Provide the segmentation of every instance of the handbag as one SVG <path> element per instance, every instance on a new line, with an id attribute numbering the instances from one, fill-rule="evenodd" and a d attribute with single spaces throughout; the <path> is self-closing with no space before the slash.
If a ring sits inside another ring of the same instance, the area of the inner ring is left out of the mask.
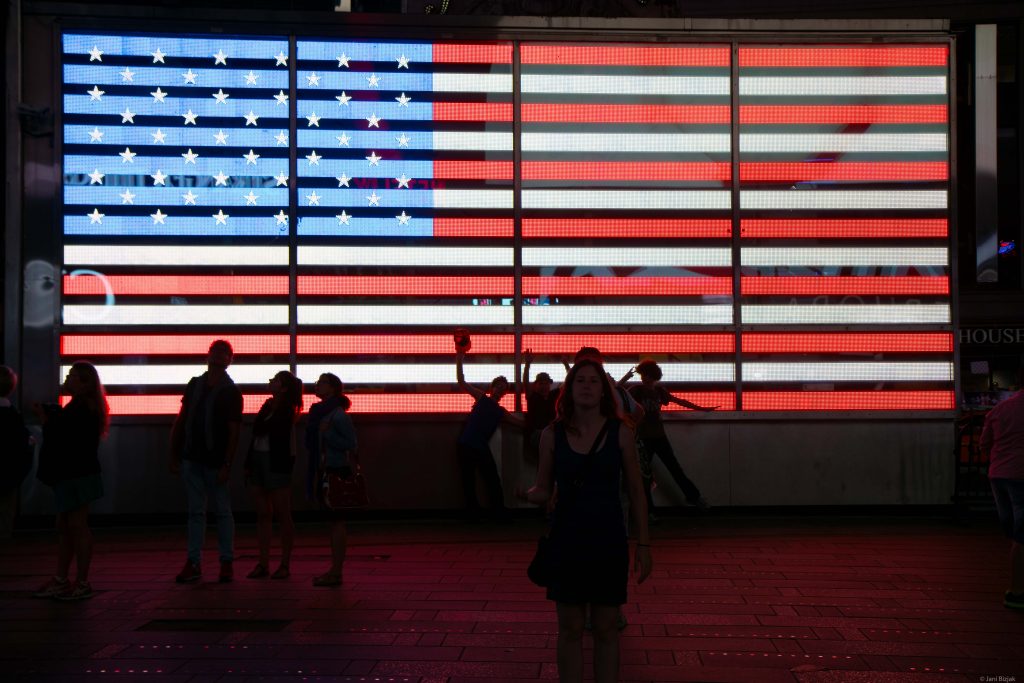
<path id="1" fill-rule="evenodd" d="M 351 473 L 347 476 L 342 476 L 335 472 L 324 471 L 322 479 L 322 495 L 324 506 L 331 510 L 340 510 L 361 508 L 369 506 L 369 498 L 365 478 L 362 473 L 360 465 L 356 462 L 351 469 Z"/>
<path id="2" fill-rule="evenodd" d="M 555 544 L 553 534 L 549 532 L 538 539 L 536 551 L 527 569 L 527 577 L 537 586 L 547 588 L 554 582 L 558 570 Z M 582 486 L 591 467 L 595 451 L 608 430 L 609 423 L 607 419 L 596 437 L 586 457 L 579 476 L 574 481 L 577 489 Z"/>

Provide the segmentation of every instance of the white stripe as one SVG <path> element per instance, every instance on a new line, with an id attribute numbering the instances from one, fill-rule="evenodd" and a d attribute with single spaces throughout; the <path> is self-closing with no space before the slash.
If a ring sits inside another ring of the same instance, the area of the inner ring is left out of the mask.
<path id="1" fill-rule="evenodd" d="M 96 365 L 102 383 L 107 386 L 120 385 L 185 385 L 191 377 L 200 375 L 208 369 L 202 364 L 189 365 L 181 364 L 151 365 Z M 229 369 L 229 374 L 236 383 L 245 384 L 267 385 L 269 379 L 279 371 L 287 369 L 287 363 L 261 365 L 253 364 L 232 364 Z M 64 366 L 61 373 L 66 373 L 69 366 Z"/>
<path id="2" fill-rule="evenodd" d="M 948 324 L 950 320 L 950 306 L 945 304 L 867 305 L 852 304 L 844 305 L 743 305 L 741 312 L 741 324 Z"/>
<path id="3" fill-rule="evenodd" d="M 533 247 L 522 248 L 522 261 L 524 266 L 533 267 L 551 266 L 604 267 L 624 266 L 633 267 L 727 267 L 731 265 L 731 249 L 718 247 L 664 248 L 615 247 L 603 248 L 591 248 L 583 247 L 568 249 L 560 247 L 541 248 Z"/>
<path id="4" fill-rule="evenodd" d="M 850 210 L 865 209 L 947 209 L 947 193 L 943 190 L 884 190 L 862 191 L 852 190 L 842 191 L 811 189 L 782 190 L 780 191 L 741 191 L 741 208 L 746 210 L 767 209 L 794 209 Z"/>
<path id="5" fill-rule="evenodd" d="M 667 191 L 645 190 L 563 190 L 522 190 L 522 205 L 524 209 L 578 209 L 682 210 L 697 209 L 721 210 L 730 208 L 731 194 L 729 190 L 671 190 Z"/>
<path id="6" fill-rule="evenodd" d="M 298 310 L 298 325 L 425 325 L 440 326 L 469 325 L 511 325 L 514 321 L 513 308 L 509 306 L 496 306 L 447 305 L 425 306 L 400 305 L 392 306 L 343 306 L 299 305 Z"/>
<path id="7" fill-rule="evenodd" d="M 550 306 L 524 306 L 522 310 L 523 323 L 527 325 L 638 325 L 724 325 L 732 323 L 732 307 L 728 305 L 664 306 L 577 306 L 554 305 Z"/>
<path id="8" fill-rule="evenodd" d="M 71 265 L 111 266 L 115 265 L 204 266 L 212 265 L 245 266 L 251 265 L 288 266 L 288 247 L 256 246 L 200 246 L 156 245 L 149 246 L 99 245 L 65 245 L 64 250 L 64 264 Z"/>
<path id="9" fill-rule="evenodd" d="M 288 306 L 278 305 L 117 305 L 113 306 L 93 305 L 67 305 L 62 308 L 64 325 L 247 325 L 288 325 Z"/>
<path id="10" fill-rule="evenodd" d="M 813 75 L 809 76 L 748 76 L 740 78 L 740 96 L 816 96 L 871 95 L 943 95 L 947 93 L 946 76 L 824 76 Z"/>
<path id="11" fill-rule="evenodd" d="M 740 136 L 740 153 L 819 153 L 832 152 L 855 153 L 895 152 L 946 152 L 948 147 L 948 136 L 944 133 L 878 133 L 796 134 L 745 133 Z"/>
<path id="12" fill-rule="evenodd" d="M 606 133 L 578 133 L 562 132 L 556 133 L 528 132 L 522 134 L 522 150 L 528 152 L 589 152 L 602 153 L 619 152 L 642 153 L 726 153 L 730 151 L 731 138 L 728 133 L 684 134 Z"/>
<path id="13" fill-rule="evenodd" d="M 513 190 L 459 189 L 452 190 L 433 190 L 433 202 L 434 208 L 448 208 L 513 209 L 514 205 L 514 195 Z"/>
<path id="14" fill-rule="evenodd" d="M 845 362 L 823 363 L 755 363 L 745 362 L 743 366 L 743 382 L 764 382 L 873 381 L 940 381 L 947 382 L 953 380 L 953 367 L 951 363 L 931 362 L 916 363 L 910 362 Z"/>
<path id="15" fill-rule="evenodd" d="M 442 72 L 433 74 L 433 91 L 450 92 L 487 92 L 508 93 L 512 92 L 512 74 L 496 73 L 492 74 L 484 73 L 452 73 Z"/>
<path id="16" fill-rule="evenodd" d="M 344 379 L 345 384 L 455 384 L 457 380 L 454 363 L 436 364 L 350 364 L 324 363 L 298 365 L 297 370 L 300 377 L 315 377 L 328 372 L 333 373 Z M 496 376 L 503 375 L 511 382 L 514 378 L 514 366 L 510 364 L 479 364 L 467 362 L 464 366 L 465 379 L 470 383 L 488 385 Z"/>
<path id="17" fill-rule="evenodd" d="M 523 74 L 521 78 L 522 92 L 528 93 L 580 94 L 637 95 L 655 96 L 682 95 L 729 95 L 729 77 L 701 76 L 657 76 L 615 75 L 547 74 Z"/>
<path id="18" fill-rule="evenodd" d="M 446 131 L 435 131 L 432 135 L 434 148 L 439 150 L 472 151 L 480 150 L 485 151 L 511 151 L 513 147 L 513 134 L 506 132 L 468 132 Z"/>
<path id="19" fill-rule="evenodd" d="M 741 251 L 740 263 L 745 266 L 946 266 L 948 262 L 948 252 L 946 247 L 901 247 L 891 248 L 869 247 L 811 247 L 807 248 L 755 247 L 743 247 Z"/>
<path id="20" fill-rule="evenodd" d="M 298 246 L 298 265 L 359 266 L 435 266 L 512 267 L 514 263 L 513 248 L 485 247 L 391 247 L 386 246 L 364 247 Z"/>

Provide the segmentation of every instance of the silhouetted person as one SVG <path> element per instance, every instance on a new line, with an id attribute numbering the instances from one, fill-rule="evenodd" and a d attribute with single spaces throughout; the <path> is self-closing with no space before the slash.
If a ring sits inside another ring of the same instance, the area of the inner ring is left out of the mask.
<path id="1" fill-rule="evenodd" d="M 552 388 L 553 382 L 549 374 L 545 372 L 538 373 L 534 381 L 530 383 L 530 368 L 533 358 L 532 350 L 527 349 L 524 356 L 523 384 L 526 388 L 526 397 L 527 411 L 525 421 L 524 449 L 527 460 L 534 463 L 538 461 L 540 435 L 545 428 L 553 422 L 556 416 L 556 404 L 559 390 Z"/>
<path id="2" fill-rule="evenodd" d="M 597 681 L 617 680 L 619 664 L 619 630 L 617 624 L 620 606 L 626 602 L 629 561 L 627 536 L 619 496 L 622 477 L 624 473 L 638 541 L 633 566 L 639 584 L 646 580 L 652 570 L 646 508 L 632 434 L 618 419 L 613 387 L 602 365 L 586 358 L 573 365 L 559 396 L 556 422 L 542 433 L 537 484 L 520 497 L 539 506 L 547 503 L 558 486 L 550 535 L 555 575 L 547 590 L 547 598 L 556 602 L 559 629 L 557 651 L 559 678 L 564 681 L 581 681 L 583 676 L 582 639 L 589 605 L 594 638 L 594 676 Z"/>
<path id="3" fill-rule="evenodd" d="M 31 469 L 33 462 L 33 440 L 20 413 L 11 403 L 18 379 L 17 374 L 8 366 L 0 366 L 0 454 L 0 524 L 0 539 L 12 538 L 14 520 L 18 509 L 19 491 L 22 482 Z"/>
<path id="4" fill-rule="evenodd" d="M 104 495 L 98 452 L 100 441 L 106 435 L 109 422 L 109 411 L 103 387 L 95 367 L 88 362 L 78 361 L 70 367 L 62 387 L 62 393 L 72 398 L 63 408 L 56 404 L 36 406 L 37 414 L 43 423 L 43 441 L 37 473 L 38 479 L 54 488 L 57 513 L 58 548 L 57 569 L 55 575 L 35 593 L 35 597 L 54 597 L 61 600 L 79 600 L 92 597 L 95 593 L 87 580 L 93 551 L 93 538 L 88 523 L 89 504 Z M 76 578 L 74 582 L 67 580 L 72 558 L 76 561 Z"/>
<path id="5" fill-rule="evenodd" d="M 245 463 L 246 479 L 253 494 L 257 515 L 259 559 L 257 565 L 248 573 L 247 578 L 287 579 L 290 575 L 290 560 L 294 539 L 294 524 L 291 512 L 291 475 L 295 459 L 294 425 L 302 407 L 302 383 L 290 371 L 279 371 L 269 382 L 271 397 L 265 401 L 255 418 L 252 431 L 252 441 Z M 279 567 L 271 574 L 269 570 L 269 559 L 272 523 L 275 516 L 280 526 L 282 555 Z"/>
<path id="6" fill-rule="evenodd" d="M 214 501 L 220 560 L 219 582 L 229 582 L 233 579 L 234 539 L 234 522 L 228 485 L 232 462 L 237 449 L 243 405 L 242 395 L 226 371 L 233 359 L 232 346 L 226 340 L 216 340 L 209 347 L 206 373 L 190 379 L 182 398 L 182 406 L 172 429 L 170 470 L 172 474 L 180 474 L 185 486 L 188 503 L 188 554 L 184 567 L 175 578 L 178 583 L 196 582 L 201 578 L 201 553 L 205 538 L 207 506 L 210 498 Z"/>

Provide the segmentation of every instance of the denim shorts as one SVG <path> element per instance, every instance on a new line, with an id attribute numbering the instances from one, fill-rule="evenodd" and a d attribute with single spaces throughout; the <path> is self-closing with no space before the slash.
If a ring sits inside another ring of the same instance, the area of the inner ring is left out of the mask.
<path id="1" fill-rule="evenodd" d="M 1019 543 L 1024 544 L 1024 480 L 1014 479 L 993 478 L 990 482 L 1000 523 L 1006 536 Z"/>

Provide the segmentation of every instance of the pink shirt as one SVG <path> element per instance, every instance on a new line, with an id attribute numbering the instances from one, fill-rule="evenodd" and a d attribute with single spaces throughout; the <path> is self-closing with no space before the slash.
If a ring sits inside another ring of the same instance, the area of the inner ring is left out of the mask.
<path id="1" fill-rule="evenodd" d="M 980 444 L 982 454 L 989 453 L 990 461 L 988 472 L 989 478 L 1024 479 L 1024 390 L 1017 393 L 995 406 L 986 416 Z"/>

